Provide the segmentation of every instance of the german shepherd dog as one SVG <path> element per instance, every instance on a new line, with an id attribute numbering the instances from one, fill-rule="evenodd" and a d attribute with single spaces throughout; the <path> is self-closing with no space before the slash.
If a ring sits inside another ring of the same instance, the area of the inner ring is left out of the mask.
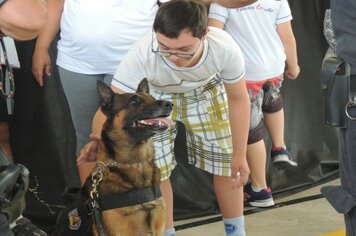
<path id="1" fill-rule="evenodd" d="M 66 219 L 67 228 L 78 226 L 76 232 L 70 230 L 66 235 L 87 235 L 91 230 L 93 235 L 118 236 L 144 236 L 148 235 L 163 236 L 165 225 L 165 206 L 164 201 L 159 192 L 160 172 L 154 163 L 154 147 L 150 138 L 156 133 L 165 131 L 173 122 L 167 118 L 171 113 L 173 106 L 171 102 L 154 99 L 149 93 L 148 81 L 144 78 L 140 83 L 135 93 L 116 94 L 103 82 L 98 82 L 98 90 L 101 109 L 107 119 L 103 126 L 97 157 L 97 163 L 81 192 L 81 199 L 85 195 L 83 202 L 89 202 L 88 207 L 94 209 L 84 214 L 78 214 L 80 207 L 75 206 L 76 215 L 71 212 L 62 214 Z M 84 215 L 92 216 L 88 227 L 84 229 L 86 233 L 82 233 L 78 231 Z"/>

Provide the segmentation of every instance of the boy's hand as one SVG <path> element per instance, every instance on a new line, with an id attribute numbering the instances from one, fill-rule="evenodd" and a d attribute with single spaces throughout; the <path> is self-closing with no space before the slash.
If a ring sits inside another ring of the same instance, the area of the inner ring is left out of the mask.
<path id="1" fill-rule="evenodd" d="M 77 159 L 77 165 L 81 165 L 81 164 L 89 162 L 94 162 L 96 161 L 99 144 L 100 138 L 97 137 L 93 135 L 90 135 L 90 137 L 91 141 L 86 144 L 81 151 Z"/>
<path id="2" fill-rule="evenodd" d="M 298 76 L 300 72 L 300 68 L 298 65 L 295 67 L 288 67 L 286 71 L 285 72 L 285 76 L 290 79 L 296 79 Z"/>
<path id="3" fill-rule="evenodd" d="M 235 180 L 236 182 L 234 188 L 238 188 L 245 185 L 247 183 L 250 171 L 250 170 L 247 163 L 246 158 L 238 157 L 234 157 L 234 155 L 231 161 L 231 176 L 234 182 Z"/>

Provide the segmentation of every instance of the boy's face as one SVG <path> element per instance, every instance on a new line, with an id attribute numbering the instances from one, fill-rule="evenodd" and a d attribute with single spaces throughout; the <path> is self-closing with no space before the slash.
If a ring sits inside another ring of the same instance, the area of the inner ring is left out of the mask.
<path id="1" fill-rule="evenodd" d="M 191 67 L 198 63 L 203 51 L 203 46 L 202 39 L 197 38 L 192 36 L 191 31 L 182 31 L 178 38 L 169 38 L 160 33 L 156 32 L 156 37 L 158 45 L 158 53 L 165 56 L 169 60 L 177 66 L 180 67 Z"/>

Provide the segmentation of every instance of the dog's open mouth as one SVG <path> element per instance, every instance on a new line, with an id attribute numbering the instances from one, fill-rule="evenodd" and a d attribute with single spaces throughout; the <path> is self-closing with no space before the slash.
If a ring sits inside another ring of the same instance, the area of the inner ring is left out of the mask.
<path id="1" fill-rule="evenodd" d="M 170 126 L 174 124 L 175 123 L 171 120 L 167 118 L 160 117 L 160 118 L 141 119 L 132 123 L 132 127 L 136 129 L 154 129 L 158 130 L 162 129 L 166 129 Z"/>

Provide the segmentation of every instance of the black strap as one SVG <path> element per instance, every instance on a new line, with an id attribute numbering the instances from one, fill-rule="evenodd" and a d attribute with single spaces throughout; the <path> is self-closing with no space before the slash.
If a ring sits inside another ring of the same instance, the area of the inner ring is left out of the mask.
<path id="1" fill-rule="evenodd" d="M 356 96 L 356 75 L 351 75 L 350 80 L 350 92 L 351 98 L 355 98 Z"/>
<path id="2" fill-rule="evenodd" d="M 98 199 L 91 199 L 89 203 L 90 205 L 90 209 L 93 214 L 94 221 L 96 225 L 98 230 L 99 236 L 105 236 L 105 231 L 101 215 L 101 210 L 98 203 Z"/>
<path id="3" fill-rule="evenodd" d="M 157 185 L 150 187 L 139 189 L 134 189 L 127 192 L 121 193 L 120 194 L 116 193 L 105 194 L 105 195 L 101 194 L 100 197 L 100 207 L 102 211 L 112 209 L 125 207 L 134 205 L 141 204 L 152 201 L 160 197 L 161 195 L 160 189 L 158 183 Z"/>

